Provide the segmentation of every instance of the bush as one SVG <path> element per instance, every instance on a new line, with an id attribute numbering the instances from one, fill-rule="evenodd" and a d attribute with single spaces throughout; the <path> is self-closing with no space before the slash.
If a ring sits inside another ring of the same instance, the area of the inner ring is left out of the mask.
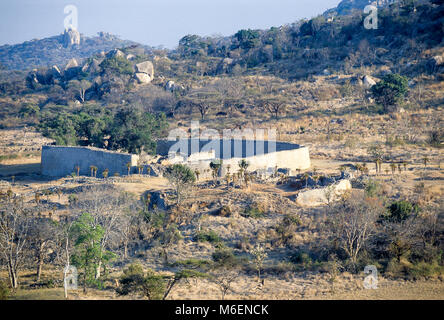
<path id="1" fill-rule="evenodd" d="M 112 73 L 122 74 L 126 74 L 131 75 L 133 72 L 133 68 L 131 63 L 127 59 L 123 57 L 119 57 L 115 56 L 115 57 L 108 58 L 103 61 L 100 65 L 105 71 L 108 71 Z"/>
<path id="2" fill-rule="evenodd" d="M 0 300 L 7 300 L 9 296 L 10 292 L 8 287 L 7 284 L 1 281 L 0 282 Z"/>
<path id="3" fill-rule="evenodd" d="M 408 268 L 408 275 L 414 279 L 426 278 L 438 276 L 442 274 L 444 274 L 444 267 L 438 264 L 438 262 L 436 261 L 429 263 L 423 261 L 413 264 Z"/>
<path id="4" fill-rule="evenodd" d="M 383 106 L 385 112 L 389 111 L 388 108 L 396 105 L 402 102 L 408 91 L 408 80 L 407 78 L 397 74 L 388 74 L 379 82 L 371 88 L 372 93 L 377 103 Z"/>
<path id="5" fill-rule="evenodd" d="M 400 222 L 405 220 L 410 216 L 413 214 L 417 214 L 419 211 L 419 207 L 415 204 L 413 204 L 408 201 L 404 200 L 399 200 L 401 201 L 396 201 L 392 203 L 389 207 L 389 212 L 384 217 L 385 220 L 392 222 Z"/>
<path id="6" fill-rule="evenodd" d="M 204 242 L 217 243 L 221 242 L 221 240 L 218 234 L 215 232 L 211 230 L 207 231 L 201 231 L 197 232 L 196 239 L 199 242 Z"/>
<path id="7" fill-rule="evenodd" d="M 290 255 L 290 262 L 294 263 L 295 264 L 309 264 L 313 261 L 312 260 L 308 253 L 301 251 L 297 251 Z"/>
<path id="8" fill-rule="evenodd" d="M 233 266 L 237 264 L 238 260 L 233 251 L 227 248 L 219 248 L 221 249 L 217 249 L 212 255 L 212 258 L 214 262 L 221 266 Z"/>
<path id="9" fill-rule="evenodd" d="M 265 216 L 265 209 L 262 205 L 258 203 L 254 203 L 247 208 L 245 210 L 241 215 L 247 218 L 261 218 Z"/>
<path id="10" fill-rule="evenodd" d="M 216 215 L 224 217 L 230 217 L 232 213 L 231 207 L 226 205 L 223 205 L 218 211 L 217 209 Z"/>

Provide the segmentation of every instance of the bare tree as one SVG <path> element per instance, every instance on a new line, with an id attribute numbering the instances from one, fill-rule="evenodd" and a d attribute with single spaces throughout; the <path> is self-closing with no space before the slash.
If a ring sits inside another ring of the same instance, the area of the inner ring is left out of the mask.
<path id="1" fill-rule="evenodd" d="M 359 253 L 366 245 L 369 238 L 375 231 L 375 223 L 379 216 L 383 213 L 384 207 L 378 201 L 362 196 L 355 195 L 344 200 L 334 207 L 333 206 L 327 220 L 327 227 L 331 234 L 331 240 L 339 244 L 340 248 L 344 250 L 353 265 L 356 265 Z"/>
<path id="2" fill-rule="evenodd" d="M 56 228 L 55 223 L 51 219 L 44 217 L 37 217 L 32 220 L 29 232 L 29 244 L 31 249 L 33 249 L 37 265 L 36 270 L 36 282 L 40 281 L 43 266 L 47 257 L 49 251 L 51 247 L 55 247 L 56 241 L 55 242 Z"/>
<path id="3" fill-rule="evenodd" d="M 4 199 L 0 200 L 0 252 L 7 264 L 8 274 L 11 287 L 15 290 L 18 286 L 18 272 L 24 261 L 24 249 L 27 244 L 31 218 L 31 210 L 27 208 L 23 198 L 15 195 L 10 192 Z"/>
<path id="4" fill-rule="evenodd" d="M 209 280 L 213 283 L 217 285 L 221 293 L 221 299 L 224 300 L 226 295 L 230 292 L 233 292 L 232 285 L 235 280 L 239 277 L 239 271 L 237 268 L 221 267 L 211 273 Z"/>

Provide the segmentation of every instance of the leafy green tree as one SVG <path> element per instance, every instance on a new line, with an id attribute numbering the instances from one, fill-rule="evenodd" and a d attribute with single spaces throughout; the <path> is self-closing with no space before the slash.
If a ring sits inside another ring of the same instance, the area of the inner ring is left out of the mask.
<path id="1" fill-rule="evenodd" d="M 95 284 L 95 275 L 100 262 L 104 264 L 112 260 L 113 254 L 108 251 L 103 252 L 101 248 L 101 241 L 105 232 L 102 226 L 96 224 L 92 215 L 88 213 L 83 213 L 75 222 L 72 226 L 71 231 L 75 240 L 74 245 L 74 252 L 71 257 L 72 264 L 78 268 L 83 270 L 83 290 L 86 294 L 88 284 Z"/>
<path id="2" fill-rule="evenodd" d="M 255 30 L 247 29 L 249 30 L 242 29 L 237 32 L 234 36 L 238 41 L 241 48 L 246 50 L 254 48 L 260 45 L 260 35 L 259 31 Z"/>
<path id="3" fill-rule="evenodd" d="M 192 169 L 185 165 L 179 164 L 174 164 L 174 165 L 167 167 L 165 175 L 169 182 L 175 190 L 178 205 L 180 204 L 184 195 L 189 188 L 195 183 L 196 179 L 195 175 Z"/>
<path id="4" fill-rule="evenodd" d="M 156 147 L 156 143 L 154 139 L 160 135 L 167 127 L 166 118 L 164 114 L 157 115 L 153 115 L 149 113 L 145 113 L 138 110 L 122 109 L 115 114 L 111 129 L 109 131 L 108 148 L 114 150 L 121 149 L 131 153 L 140 153 L 142 150 L 151 154 L 155 153 Z"/>
<path id="5" fill-rule="evenodd" d="M 385 112 L 388 112 L 390 107 L 396 106 L 398 104 L 403 101 L 408 91 L 408 79 L 405 77 L 398 74 L 387 74 L 381 81 L 376 84 L 371 88 L 372 94 L 377 102 L 383 106 Z"/>

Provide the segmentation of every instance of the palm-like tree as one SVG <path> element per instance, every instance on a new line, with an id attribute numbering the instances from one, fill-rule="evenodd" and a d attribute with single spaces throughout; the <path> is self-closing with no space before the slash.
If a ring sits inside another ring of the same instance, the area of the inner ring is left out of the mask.
<path id="1" fill-rule="evenodd" d="M 77 165 L 73 168 L 76 170 L 77 174 L 78 177 L 80 172 L 80 167 L 81 166 Z"/>
<path id="2" fill-rule="evenodd" d="M 102 176 L 106 179 L 108 177 L 109 173 L 109 169 L 106 168 L 102 173 Z"/>
<path id="3" fill-rule="evenodd" d="M 426 156 L 422 158 L 424 166 L 424 170 L 426 168 L 427 164 L 428 163 L 430 159 Z"/>
<path id="4" fill-rule="evenodd" d="M 212 174 L 214 182 L 215 184 L 216 182 L 220 168 L 221 168 L 221 163 L 216 161 L 211 161 L 209 165 L 211 170 L 212 170 Z"/>
<path id="5" fill-rule="evenodd" d="M 390 162 L 390 169 L 391 167 L 392 174 L 394 174 L 396 170 L 396 164 L 392 162 L 391 164 Z"/>
<path id="6" fill-rule="evenodd" d="M 303 177 L 305 181 L 305 188 L 309 187 L 308 186 L 308 181 L 309 175 L 307 172 L 303 174 Z"/>
<path id="7" fill-rule="evenodd" d="M 128 176 L 130 175 L 131 165 L 131 163 L 129 162 L 125 165 L 127 166 L 127 170 Z"/>
<path id="8" fill-rule="evenodd" d="M 91 173 L 91 177 L 95 176 L 94 175 L 95 166 L 91 165 L 89 168 Z"/>

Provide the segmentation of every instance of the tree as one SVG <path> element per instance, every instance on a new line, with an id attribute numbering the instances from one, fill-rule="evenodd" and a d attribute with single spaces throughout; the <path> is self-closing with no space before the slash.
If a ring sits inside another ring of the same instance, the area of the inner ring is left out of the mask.
<path id="1" fill-rule="evenodd" d="M 81 102 L 84 103 L 85 101 L 85 94 L 88 89 L 91 88 L 92 84 L 89 81 L 85 80 L 72 80 L 68 83 L 68 87 L 71 89 L 76 91 Z"/>
<path id="2" fill-rule="evenodd" d="M 212 175 L 214 182 L 214 184 L 216 184 L 217 178 L 219 174 L 219 169 L 220 171 L 221 165 L 222 165 L 220 161 L 213 161 L 209 164 L 211 171 L 212 169 Z"/>
<path id="3" fill-rule="evenodd" d="M 240 48 L 248 50 L 257 47 L 260 43 L 260 36 L 259 31 L 248 29 L 249 30 L 241 29 L 233 36 L 238 40 Z"/>
<path id="4" fill-rule="evenodd" d="M 390 111 L 390 108 L 395 106 L 402 102 L 406 95 L 408 91 L 408 79 L 405 77 L 398 74 L 389 74 L 384 76 L 382 80 L 376 84 L 371 88 L 372 94 L 377 102 L 383 106 L 385 112 Z"/>
<path id="5" fill-rule="evenodd" d="M 331 237 L 333 242 L 338 243 L 340 248 L 344 251 L 350 260 L 353 266 L 356 266 L 359 254 L 366 245 L 369 238 L 374 232 L 375 228 L 375 223 L 385 209 L 379 201 L 370 198 L 354 196 L 342 201 L 337 205 L 331 208 L 331 212 L 327 221 L 326 227 L 330 230 Z"/>
<path id="6" fill-rule="evenodd" d="M 239 170 L 240 177 L 239 177 L 242 182 L 243 179 L 245 183 L 248 188 L 248 174 L 247 170 L 249 166 L 249 164 L 245 159 L 243 159 L 238 162 Z"/>
<path id="7" fill-rule="evenodd" d="M 166 118 L 164 114 L 155 115 L 138 110 L 124 109 L 120 109 L 115 115 L 110 129 L 105 131 L 104 134 L 109 134 L 108 145 L 108 149 L 115 150 L 123 150 L 132 153 L 140 153 L 144 151 L 148 153 L 154 153 L 156 149 L 156 143 L 154 139 L 160 135 L 167 127 Z"/>
<path id="8" fill-rule="evenodd" d="M 270 113 L 275 119 L 278 119 L 279 114 L 283 112 L 284 111 L 287 104 L 287 100 L 280 98 L 282 97 L 270 97 L 268 98 L 264 98 L 257 101 L 257 105 L 262 106 L 262 107 L 265 111 Z"/>
<path id="9" fill-rule="evenodd" d="M 25 247 L 28 242 L 28 236 L 30 228 L 31 216 L 31 211 L 25 205 L 23 197 L 15 196 L 12 192 L 8 192 L 4 198 L 0 198 L 0 253 L 7 265 L 10 286 L 14 289 L 18 288 L 18 272 L 23 264 L 25 255 L 24 254 Z"/>
<path id="10" fill-rule="evenodd" d="M 264 247 L 258 244 L 252 249 L 250 253 L 252 254 L 254 259 L 253 260 L 255 267 L 258 273 L 258 281 L 261 282 L 261 271 L 263 267 L 263 263 L 265 259 L 266 259 L 268 255 L 265 251 Z"/>
<path id="11" fill-rule="evenodd" d="M 150 269 L 144 272 L 142 266 L 134 264 L 125 269 L 120 281 L 121 286 L 116 290 L 119 295 L 127 295 L 133 292 L 142 292 L 147 299 L 152 300 L 166 300 L 169 295 L 175 286 L 183 280 L 202 278 L 207 276 L 204 273 L 193 270 L 182 270 L 177 272 L 173 275 L 164 275 L 157 273 Z"/>
<path id="12" fill-rule="evenodd" d="M 40 281 L 42 270 L 43 265 L 47 256 L 48 250 L 52 247 L 54 248 L 56 236 L 56 225 L 54 221 L 50 219 L 42 217 L 35 217 L 32 221 L 29 232 L 29 239 L 30 248 L 33 249 L 36 260 L 36 282 Z"/>
<path id="13" fill-rule="evenodd" d="M 72 226 L 72 232 L 75 239 L 74 252 L 71 259 L 76 268 L 83 269 L 83 292 L 87 293 L 87 284 L 92 284 L 96 278 L 97 267 L 99 266 L 99 262 L 108 261 L 112 258 L 108 251 L 105 254 L 101 253 L 101 242 L 106 231 L 99 225 L 95 224 L 93 216 L 88 213 L 83 213 Z"/>
<path id="14" fill-rule="evenodd" d="M 166 173 L 165 175 L 169 182 L 175 190 L 176 195 L 177 199 L 177 206 L 181 203 L 183 197 L 190 187 L 195 183 L 196 179 L 195 175 L 192 169 L 185 165 L 179 164 L 175 164 L 166 168 Z"/>

